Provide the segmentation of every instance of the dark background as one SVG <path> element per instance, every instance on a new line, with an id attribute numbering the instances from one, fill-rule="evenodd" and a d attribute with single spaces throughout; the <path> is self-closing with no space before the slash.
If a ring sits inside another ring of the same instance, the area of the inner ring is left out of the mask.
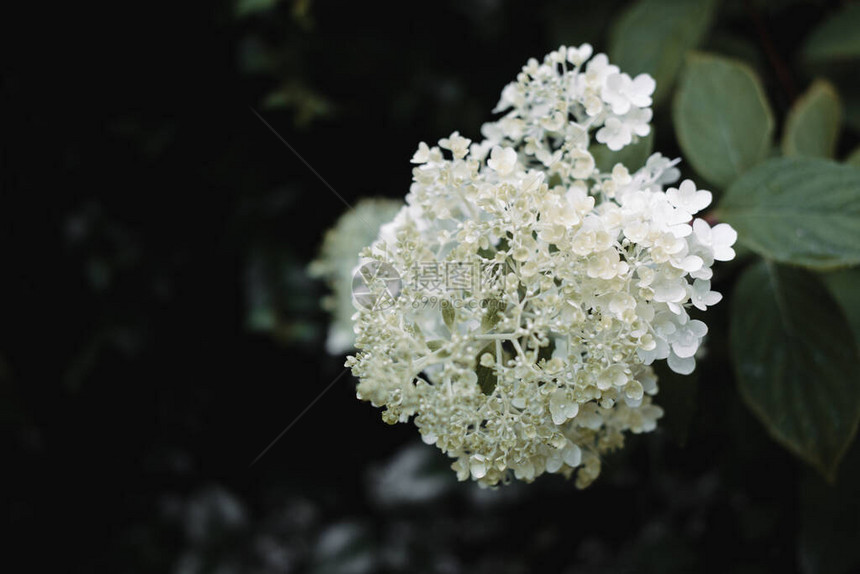
<path id="1" fill-rule="evenodd" d="M 529 57 L 539 57 L 562 43 L 590 42 L 605 51 L 607 28 L 625 2 L 575 3 L 480 0 L 390 4 L 283 0 L 268 10 L 239 15 L 233 2 L 28 5 L 25 17 L 4 18 L 0 186 L 5 270 L 0 365 L 4 489 L 10 526 L 3 545 L 16 572 L 130 572 L 779 572 L 814 571 L 820 559 L 802 536 L 815 528 L 814 513 L 836 495 L 771 440 L 739 401 L 726 356 L 725 308 L 713 312 L 709 350 L 697 381 L 664 387 L 667 421 L 655 434 L 631 438 L 625 450 L 609 458 L 599 481 L 582 493 L 558 476 L 489 493 L 455 481 L 442 454 L 421 444 L 411 425 L 385 426 L 374 408 L 355 400 L 352 379 L 345 375 L 252 467 L 249 463 L 342 371 L 343 358 L 324 354 L 325 317 L 317 303 L 324 289 L 303 274 L 325 231 L 347 208 L 251 111 L 252 106 L 351 204 L 363 196 L 402 197 L 408 189 L 414 148 L 457 130 L 474 140 L 506 84 Z M 760 18 L 785 62 L 793 62 L 799 38 L 841 2 L 725 3 L 705 48 L 743 52 L 764 78 L 777 115 L 783 118 L 792 98 L 760 47 Z M 656 108 L 657 150 L 676 156 L 668 107 Z M 836 532 L 856 542 L 858 524 L 850 516 Z M 408 473 L 391 460 L 418 461 Z M 729 283 L 736 270 L 729 265 L 718 280 Z"/>

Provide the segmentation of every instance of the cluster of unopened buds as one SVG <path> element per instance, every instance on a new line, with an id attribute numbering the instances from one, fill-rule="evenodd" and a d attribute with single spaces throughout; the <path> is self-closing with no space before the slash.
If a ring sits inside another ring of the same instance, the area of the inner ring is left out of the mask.
<path id="1" fill-rule="evenodd" d="M 577 487 L 588 486 L 600 473 L 601 455 L 623 446 L 624 432 L 641 433 L 654 430 L 663 410 L 653 402 L 659 385 L 651 364 L 664 359 L 676 373 L 691 373 L 707 326 L 689 315 L 692 306 L 702 311 L 722 298 L 711 289 L 712 263 L 734 258 L 735 231 L 725 223 L 713 226 L 696 216 L 711 203 L 711 195 L 687 179 L 679 183 L 675 162 L 655 153 L 635 172 L 618 162 L 607 173 L 597 169 L 591 147 L 601 143 L 614 152 L 649 134 L 654 80 L 644 73 L 632 79 L 586 45 L 553 51 L 540 62 L 530 59 L 514 82 L 505 87 L 495 111 L 504 115 L 482 127 L 483 140 L 474 142 L 456 132 L 432 146 L 421 142 L 413 158 L 413 182 L 403 207 L 353 263 L 393 269 L 403 280 L 392 298 L 390 277 L 368 279 L 368 289 L 387 304 L 360 307 L 353 315 L 356 353 L 346 361 L 358 380 L 357 397 L 384 409 L 383 419 L 390 423 L 413 421 L 426 443 L 435 445 L 454 459 L 452 466 L 461 480 L 471 478 L 489 487 L 514 477 L 527 482 L 546 472 L 575 476 Z M 440 266 L 463 265 L 480 270 L 477 279 L 452 290 L 411 278 L 429 263 Z M 436 305 L 414 305 L 433 297 Z"/>

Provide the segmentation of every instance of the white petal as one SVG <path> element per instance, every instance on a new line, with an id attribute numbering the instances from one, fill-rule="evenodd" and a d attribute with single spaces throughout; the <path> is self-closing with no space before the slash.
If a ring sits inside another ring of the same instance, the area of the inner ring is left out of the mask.
<path id="1" fill-rule="evenodd" d="M 695 357 L 679 358 L 673 353 L 668 356 L 667 363 L 671 370 L 678 374 L 687 375 L 693 372 L 695 368 Z"/>
<path id="2" fill-rule="evenodd" d="M 581 462 L 581 449 L 576 445 L 572 443 L 569 443 L 562 453 L 563 457 L 565 463 L 572 467 L 578 466 Z"/>

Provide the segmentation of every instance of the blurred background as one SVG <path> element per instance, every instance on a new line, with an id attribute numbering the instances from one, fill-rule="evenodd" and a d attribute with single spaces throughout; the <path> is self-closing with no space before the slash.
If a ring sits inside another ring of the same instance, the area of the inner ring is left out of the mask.
<path id="1" fill-rule="evenodd" d="M 540 57 L 560 44 L 590 43 L 605 52 L 611 25 L 630 2 L 463 0 L 393 4 L 304 0 L 221 0 L 209 3 L 29 5 L 25 22 L 4 18 L 0 171 L 5 272 L 0 355 L 0 405 L 8 560 L 20 572 L 53 572 L 290 573 L 436 572 L 441 573 L 860 572 L 860 511 L 860 452 L 849 452 L 836 486 L 828 486 L 773 442 L 740 402 L 726 356 L 726 308 L 713 309 L 708 353 L 695 378 L 664 379 L 658 401 L 668 412 L 656 434 L 630 438 L 626 449 L 607 459 L 601 479 L 583 492 L 557 475 L 492 491 L 457 482 L 443 454 L 421 443 L 412 425 L 386 426 L 375 409 L 356 400 L 351 376 L 343 376 L 254 465 L 250 464 L 342 371 L 343 357 L 324 353 L 327 318 L 318 303 L 326 290 L 305 273 L 326 231 L 348 207 L 252 112 L 253 107 L 350 205 L 365 196 L 403 197 L 411 181 L 410 158 L 419 141 L 434 141 L 455 131 L 475 139 L 503 89 L 529 57 Z M 780 118 L 810 75 L 795 63 L 799 40 L 845 1 L 724 1 L 701 48 L 742 58 L 758 71 Z M 668 104 L 655 107 L 656 150 L 677 157 Z M 845 99 L 849 124 L 857 126 L 860 99 Z"/>

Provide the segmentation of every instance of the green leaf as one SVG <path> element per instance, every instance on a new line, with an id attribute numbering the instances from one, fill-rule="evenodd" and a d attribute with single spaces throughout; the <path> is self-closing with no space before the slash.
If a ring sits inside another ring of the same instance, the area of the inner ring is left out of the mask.
<path id="1" fill-rule="evenodd" d="M 816 80 L 802 96 L 795 102 L 790 111 L 786 123 L 781 146 L 783 153 L 788 156 L 821 157 L 830 158 L 834 156 L 841 123 L 842 112 L 839 97 L 834 87 L 825 80 Z"/>
<path id="2" fill-rule="evenodd" d="M 834 14 L 816 27 L 809 36 L 802 50 L 803 56 L 806 62 L 813 63 L 849 60 L 860 58 L 860 4 L 855 3 L 847 6 L 839 12 Z"/>
<path id="3" fill-rule="evenodd" d="M 497 375 L 492 367 L 486 367 L 479 364 L 476 368 L 476 372 L 478 379 L 478 383 L 481 390 L 484 395 L 491 395 L 496 387 L 498 379 Z"/>
<path id="4" fill-rule="evenodd" d="M 860 147 L 856 147 L 846 158 L 845 163 L 856 166 L 860 166 Z"/>
<path id="5" fill-rule="evenodd" d="M 648 73 L 656 79 L 655 101 L 660 102 L 669 94 L 686 53 L 700 44 L 711 23 L 715 5 L 715 0 L 642 0 L 632 4 L 620 17 L 610 32 L 609 55 L 613 63 L 632 76 L 642 73 Z"/>
<path id="6" fill-rule="evenodd" d="M 797 268 L 783 267 L 767 262 L 760 262 L 745 271 L 737 286 L 731 311 L 730 347 L 742 399 L 764 425 L 772 437 L 831 481 L 841 459 L 855 435 L 860 417 L 860 387 L 857 377 L 860 358 L 849 327 L 839 308 L 815 275 Z"/>
<path id="7" fill-rule="evenodd" d="M 611 171 L 615 164 L 622 163 L 631 173 L 645 165 L 648 158 L 652 154 L 654 135 L 653 125 L 650 132 L 647 136 L 640 137 L 638 142 L 627 146 L 618 151 L 612 151 L 604 144 L 595 143 L 590 146 L 589 151 L 594 157 L 596 166 L 601 172 L 607 173 Z"/>
<path id="8" fill-rule="evenodd" d="M 703 53 L 691 53 L 687 59 L 673 104 L 673 122 L 682 152 L 693 168 L 713 184 L 725 188 L 750 168 L 764 160 L 769 155 L 774 127 L 774 118 L 760 81 L 753 70 L 741 62 Z"/>
<path id="9" fill-rule="evenodd" d="M 442 348 L 446 342 L 445 340 L 437 339 L 433 340 L 427 341 L 427 345 L 430 350 L 434 352 Z"/>
<path id="10" fill-rule="evenodd" d="M 702 51 L 719 54 L 724 57 L 731 58 L 744 62 L 755 70 L 766 69 L 769 65 L 756 39 L 744 35 L 738 31 L 718 29 L 710 34 L 706 43 L 701 47 Z"/>
<path id="11" fill-rule="evenodd" d="M 441 309 L 441 313 L 445 324 L 449 330 L 453 332 L 456 315 L 456 311 L 450 301 L 444 300 L 440 300 Z"/>
<path id="12" fill-rule="evenodd" d="M 730 187 L 719 204 L 718 217 L 733 226 L 738 233 L 738 240 L 762 256 L 780 262 L 823 270 L 860 263 L 860 170 L 827 160 L 806 158 L 774 158 L 755 168 Z"/>
<path id="13" fill-rule="evenodd" d="M 486 307 L 484 316 L 482 318 L 482 332 L 487 333 L 500 321 L 501 317 L 499 312 L 506 308 L 506 304 L 504 301 L 497 299 L 491 298 L 486 300 Z"/>
<path id="14" fill-rule="evenodd" d="M 843 314 L 852 330 L 854 335 L 854 339 L 860 349 L 860 268 L 849 268 L 819 275 L 829 291 L 842 310 Z M 860 385 L 860 372 L 856 378 Z"/>

